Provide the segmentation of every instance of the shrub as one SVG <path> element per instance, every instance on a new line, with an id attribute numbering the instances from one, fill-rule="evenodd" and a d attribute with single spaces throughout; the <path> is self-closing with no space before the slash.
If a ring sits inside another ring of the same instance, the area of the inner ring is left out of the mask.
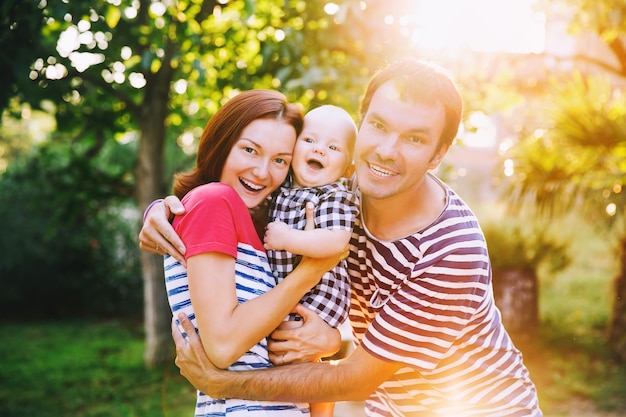
<path id="1" fill-rule="evenodd" d="M 0 274 L 3 278 L 3 289 L 0 293 L 1 317 L 46 318 L 79 315 L 125 314 L 142 312 L 142 286 L 136 235 L 137 215 L 128 198 L 113 190 L 111 179 L 103 172 L 93 167 L 87 160 L 42 147 L 25 160 L 12 164 L 7 172 L 0 177 L 0 212 L 4 221 L 0 237 Z"/>

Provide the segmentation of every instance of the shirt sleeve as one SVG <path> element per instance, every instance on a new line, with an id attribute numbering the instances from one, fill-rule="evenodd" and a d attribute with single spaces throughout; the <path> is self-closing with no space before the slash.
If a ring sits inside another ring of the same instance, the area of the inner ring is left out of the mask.
<path id="1" fill-rule="evenodd" d="M 336 189 L 321 196 L 319 203 L 316 207 L 315 211 L 316 227 L 325 229 L 352 230 L 359 212 L 359 205 L 356 193 L 343 189 Z"/>
<path id="2" fill-rule="evenodd" d="M 175 218 L 173 225 L 185 245 L 187 250 L 185 254 L 186 259 L 197 254 L 211 252 L 218 252 L 237 257 L 237 249 L 236 220 L 238 216 L 249 215 L 247 211 L 242 213 L 241 208 L 225 186 L 217 186 L 217 183 L 210 183 L 191 190 L 182 200 L 185 210 L 184 214 Z"/>

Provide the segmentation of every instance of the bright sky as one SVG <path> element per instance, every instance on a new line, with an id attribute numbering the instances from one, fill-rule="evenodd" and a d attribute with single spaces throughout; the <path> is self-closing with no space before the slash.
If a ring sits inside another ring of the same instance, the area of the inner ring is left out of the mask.
<path id="1" fill-rule="evenodd" d="M 536 0 L 414 0 L 415 8 L 406 12 L 397 22 L 415 28 L 412 37 L 413 41 L 425 47 L 436 49 L 451 48 L 468 48 L 475 51 L 526 53 L 539 53 L 543 51 L 545 40 L 545 15 L 531 9 Z"/>

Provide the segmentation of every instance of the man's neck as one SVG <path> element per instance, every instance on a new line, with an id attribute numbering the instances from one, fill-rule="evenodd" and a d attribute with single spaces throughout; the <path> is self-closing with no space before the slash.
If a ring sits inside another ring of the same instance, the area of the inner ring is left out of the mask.
<path id="1" fill-rule="evenodd" d="M 413 192 L 406 192 L 384 199 L 375 199 L 365 196 L 361 196 L 362 219 L 369 232 L 377 238 L 383 240 L 394 240 L 406 237 L 423 229 L 434 222 L 439 216 L 445 207 L 446 192 L 439 182 L 431 176 L 427 175 L 418 190 Z"/>

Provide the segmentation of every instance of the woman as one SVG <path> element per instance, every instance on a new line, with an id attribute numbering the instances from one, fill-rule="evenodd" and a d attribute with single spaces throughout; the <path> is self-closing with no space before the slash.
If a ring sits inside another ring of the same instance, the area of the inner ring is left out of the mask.
<path id="1" fill-rule="evenodd" d="M 185 205 L 185 214 L 174 219 L 173 225 L 187 247 L 186 267 L 170 256 L 165 256 L 164 263 L 168 297 L 174 316 L 183 311 L 191 317 L 197 330 L 207 342 L 204 347 L 208 356 L 216 366 L 236 370 L 263 368 L 271 366 L 268 356 L 266 336 L 283 321 L 298 302 L 339 259 L 307 259 L 285 279 L 276 284 L 260 239 L 249 211 L 263 205 L 272 192 L 282 184 L 288 173 L 296 138 L 302 128 L 302 113 L 295 105 L 289 104 L 281 93 L 267 90 L 253 90 L 239 94 L 227 102 L 208 122 L 199 144 L 196 167 L 189 172 L 175 176 L 174 193 Z M 216 415 L 295 416 L 309 415 L 309 404 L 263 402 L 233 399 L 213 399 L 198 391 L 196 416 Z"/>

